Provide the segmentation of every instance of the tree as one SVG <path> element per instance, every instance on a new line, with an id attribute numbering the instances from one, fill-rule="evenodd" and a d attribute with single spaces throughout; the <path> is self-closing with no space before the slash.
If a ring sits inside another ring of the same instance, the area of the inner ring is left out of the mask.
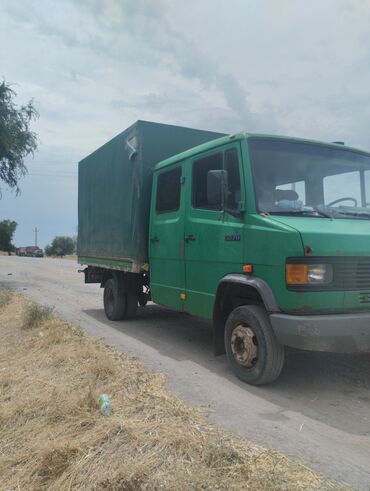
<path id="1" fill-rule="evenodd" d="M 58 256 L 62 257 L 66 255 L 71 254 L 75 251 L 75 241 L 72 237 L 64 236 L 56 236 L 53 240 L 51 244 L 45 247 L 45 254 L 49 256 Z"/>
<path id="2" fill-rule="evenodd" d="M 53 252 L 52 247 L 51 245 L 46 245 L 44 251 L 46 256 L 53 256 Z"/>
<path id="3" fill-rule="evenodd" d="M 14 101 L 16 94 L 4 80 L 0 85 L 0 179 L 18 194 L 19 190 L 18 181 L 27 173 L 27 169 L 24 163 L 24 158 L 30 154 L 34 154 L 37 149 L 37 137 L 35 133 L 30 130 L 30 122 L 38 117 L 38 113 L 35 108 L 32 100 L 25 105 L 18 107 Z"/>
<path id="4" fill-rule="evenodd" d="M 17 223 L 14 221 L 8 220 L 0 221 L 0 250 L 8 252 L 9 255 L 15 248 L 13 244 L 12 245 L 13 236 L 17 226 Z"/>

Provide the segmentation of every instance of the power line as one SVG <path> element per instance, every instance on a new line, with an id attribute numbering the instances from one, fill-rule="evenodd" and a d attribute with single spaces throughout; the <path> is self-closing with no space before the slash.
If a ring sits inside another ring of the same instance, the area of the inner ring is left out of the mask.
<path id="1" fill-rule="evenodd" d="M 45 173 L 54 175 L 77 175 L 78 173 L 76 169 L 76 172 L 68 170 L 64 171 L 63 170 L 51 169 L 35 169 L 29 172 L 28 171 L 28 175 L 34 173 L 34 174 L 39 173 Z"/>
<path id="2" fill-rule="evenodd" d="M 30 160 L 29 162 L 25 162 L 26 165 L 43 164 L 51 164 L 70 165 L 75 165 L 77 168 L 78 162 L 72 162 L 69 160 Z"/>
<path id="3" fill-rule="evenodd" d="M 76 178 L 78 177 L 77 174 L 57 174 L 39 173 L 28 173 L 28 176 L 35 177 L 49 177 L 72 178 Z"/>

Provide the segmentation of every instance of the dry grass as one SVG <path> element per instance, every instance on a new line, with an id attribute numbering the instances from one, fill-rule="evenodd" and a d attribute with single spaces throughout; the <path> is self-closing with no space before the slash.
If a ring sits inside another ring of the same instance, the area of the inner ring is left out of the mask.
<path id="1" fill-rule="evenodd" d="M 75 261 L 77 261 L 77 255 L 73 254 L 71 255 L 67 255 L 62 257 L 58 256 L 46 256 L 47 258 L 54 259 L 65 259 Z"/>
<path id="2" fill-rule="evenodd" d="M 0 448 L 0 489 L 14 489 L 22 491 L 43 490 L 105 490 L 128 491 L 161 490 L 185 491 L 196 490 L 338 490 L 340 486 L 330 482 L 303 466 L 295 464 L 280 454 L 243 441 L 209 423 L 203 415 L 183 403 L 168 392 L 161 374 L 147 372 L 135 359 L 125 356 L 77 330 L 53 315 L 40 315 L 32 325 L 25 321 L 35 308 L 32 303 L 19 295 L 0 288 L 0 298 L 8 298 L 0 304 Z M 95 403 L 102 392 L 111 395 L 114 413 L 108 417 L 101 416 Z"/>
<path id="3" fill-rule="evenodd" d="M 68 255 L 64 256 L 64 259 L 75 261 L 77 261 L 77 255 Z"/>

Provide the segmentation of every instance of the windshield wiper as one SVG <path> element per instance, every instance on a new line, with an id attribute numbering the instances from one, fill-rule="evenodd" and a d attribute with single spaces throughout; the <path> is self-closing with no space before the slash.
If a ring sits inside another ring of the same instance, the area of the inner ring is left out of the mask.
<path id="1" fill-rule="evenodd" d="M 349 216 L 367 219 L 370 219 L 370 212 L 358 211 L 359 212 L 354 211 L 336 210 L 335 209 L 336 213 L 346 216 Z"/>
<path id="2" fill-rule="evenodd" d="M 325 212 L 321 210 L 319 210 L 316 208 L 315 210 L 314 208 L 314 213 L 316 213 L 323 217 L 324 217 L 328 218 L 333 219 L 333 214 L 330 214 L 325 211 Z"/>
<path id="3" fill-rule="evenodd" d="M 319 217 L 323 217 L 331 219 L 334 217 L 322 211 L 316 210 L 278 210 L 280 211 L 275 210 L 267 212 L 271 215 L 279 215 L 298 216 L 302 216 Z"/>

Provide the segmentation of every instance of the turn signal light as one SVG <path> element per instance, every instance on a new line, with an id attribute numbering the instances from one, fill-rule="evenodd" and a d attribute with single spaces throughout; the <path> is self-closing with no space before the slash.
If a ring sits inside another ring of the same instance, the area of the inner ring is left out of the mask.
<path id="1" fill-rule="evenodd" d="M 243 267 L 243 272 L 246 273 L 252 273 L 253 269 L 253 268 L 252 264 L 244 264 Z"/>
<path id="2" fill-rule="evenodd" d="M 286 264 L 286 283 L 289 285 L 304 285 L 308 284 L 308 264 Z"/>
<path id="3" fill-rule="evenodd" d="M 318 263 L 310 263 L 305 264 L 299 263 L 291 263 L 286 265 L 286 281 L 287 285 L 307 285 L 311 286 L 318 285 L 328 285 L 333 281 L 334 273 L 333 266 L 332 264 Z"/>

